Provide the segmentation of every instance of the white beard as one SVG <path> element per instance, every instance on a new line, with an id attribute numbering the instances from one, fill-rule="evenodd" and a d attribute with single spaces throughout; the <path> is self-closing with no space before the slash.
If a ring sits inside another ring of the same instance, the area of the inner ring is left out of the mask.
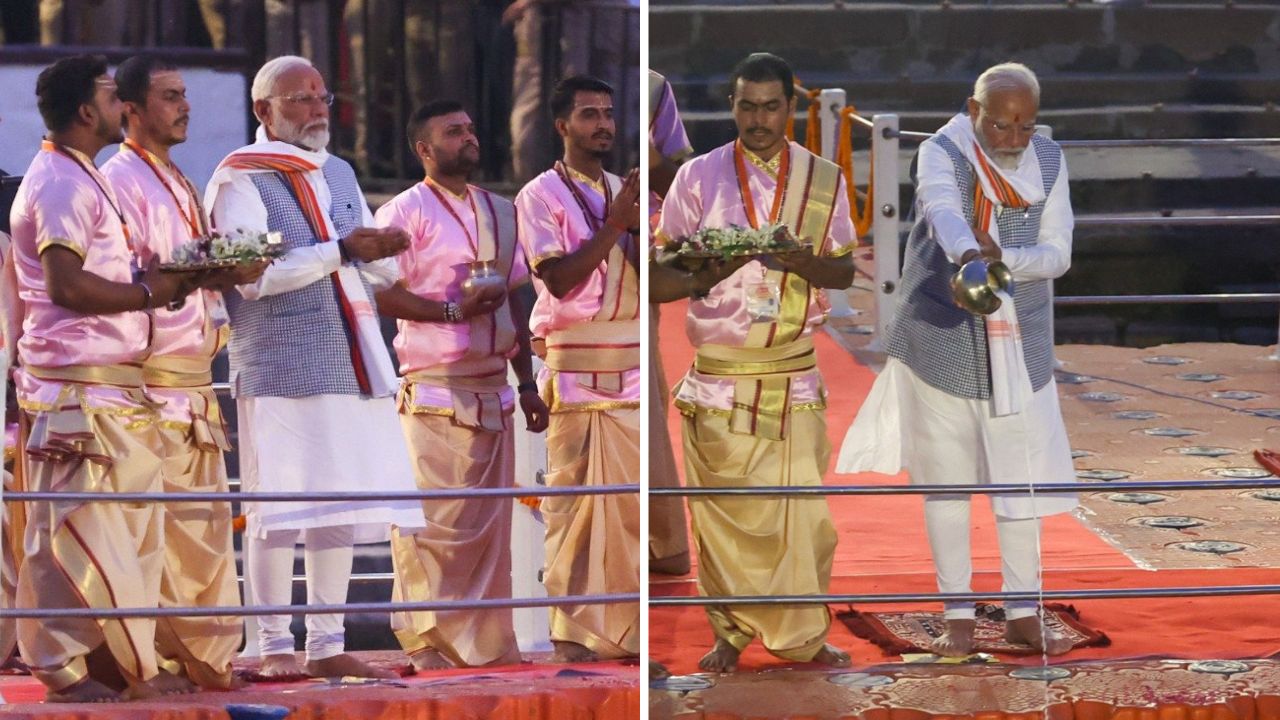
<path id="1" fill-rule="evenodd" d="M 279 140 L 302 147 L 313 152 L 318 152 L 326 148 L 330 139 L 329 125 L 326 121 L 321 125 L 314 126 L 309 129 L 305 130 L 300 126 L 281 118 L 278 122 L 276 127 L 272 129 L 273 133 Z"/>
<path id="2" fill-rule="evenodd" d="M 975 121 L 973 129 L 974 135 L 983 151 L 1001 170 L 1008 171 L 1014 171 L 1018 168 L 1025 150 L 1014 153 L 995 151 L 989 148 Z"/>

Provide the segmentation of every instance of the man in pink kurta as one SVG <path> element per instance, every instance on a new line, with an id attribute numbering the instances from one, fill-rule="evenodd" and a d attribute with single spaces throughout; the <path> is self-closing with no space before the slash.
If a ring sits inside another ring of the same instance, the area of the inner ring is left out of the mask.
<path id="1" fill-rule="evenodd" d="M 521 240 L 533 271 L 538 298 L 531 317 L 532 334 L 545 350 L 539 381 L 551 414 L 546 482 L 549 487 L 638 483 L 640 410 L 638 256 L 638 174 L 634 171 L 625 180 L 604 171 L 601 162 L 613 145 L 612 87 L 594 78 L 575 76 L 560 82 L 552 98 L 552 112 L 565 146 L 564 159 L 526 185 L 516 198 Z M 621 495 L 546 498 L 541 507 L 547 526 L 544 583 L 550 596 L 638 592 L 639 496 Z M 569 661 L 638 655 L 639 648 L 639 610 L 637 604 L 566 606 L 552 609 L 551 634 L 558 660 Z"/>
<path id="2" fill-rule="evenodd" d="M 135 249 L 141 261 L 170 262 L 177 249 L 209 233 L 209 223 L 197 191 L 168 156 L 170 147 L 184 141 L 190 108 L 181 75 L 175 67 L 150 56 L 138 56 L 121 63 L 116 75 L 120 96 L 126 102 L 127 136 L 120 149 L 102 168 L 133 231 Z M 225 492 L 229 490 L 223 452 L 230 449 L 224 421 L 211 385 L 211 361 L 225 343 L 226 322 L 220 294 L 210 289 L 192 293 L 180 306 L 154 310 L 150 353 L 145 362 L 146 384 L 153 398 L 161 402 L 159 430 L 164 444 L 164 488 L 176 492 Z M 230 504 L 205 502 L 164 504 L 165 558 L 160 604 L 165 607 L 238 605 L 240 597 L 233 549 Z M 232 685 L 231 663 L 244 635 L 241 617 L 163 618 L 157 623 L 157 645 L 167 669 L 204 687 L 227 688 Z M 244 272 L 232 271 L 238 280 L 248 276 Z"/>
<path id="3" fill-rule="evenodd" d="M 733 72 L 731 103 L 740 138 L 682 165 L 664 202 L 658 233 L 668 245 L 706 228 L 786 226 L 810 250 L 749 261 L 739 258 L 692 275 L 668 267 L 654 273 L 652 291 L 658 301 L 692 296 L 685 329 L 698 354 L 692 367 L 678 385 L 675 402 L 684 417 L 685 481 L 692 487 L 727 485 L 791 486 L 821 485 L 830 451 L 825 429 L 825 392 L 816 367 L 812 333 L 826 315 L 821 288 L 847 288 L 854 274 L 850 253 L 855 242 L 846 189 L 838 168 L 785 138 L 785 125 L 795 106 L 792 74 L 784 60 L 761 52 L 746 59 Z M 822 499 L 705 497 L 689 501 L 697 549 L 699 591 L 708 596 L 821 594 L 828 591 L 836 538 L 826 501 Z M 705 671 L 732 671 L 741 650 L 757 636 L 771 653 L 788 660 L 848 664 L 848 656 L 824 642 L 831 621 L 825 605 L 805 606 L 709 606 L 706 610 L 718 643 L 700 662 Z"/>
<path id="4" fill-rule="evenodd" d="M 399 332 L 394 342 L 402 381 L 397 403 L 420 490 L 447 490 L 513 487 L 515 474 L 513 414 L 518 399 L 507 381 L 509 365 L 519 379 L 519 399 L 529 430 L 545 430 L 546 412 L 533 377 L 528 325 L 532 296 L 524 253 L 517 240 L 515 207 L 509 201 L 466 182 L 479 163 L 479 148 L 471 118 L 457 101 L 441 100 L 423 106 L 411 117 L 408 132 L 426 173 L 424 181 L 401 193 L 377 211 L 377 225 L 405 230 L 411 240 L 408 250 L 396 257 L 403 279 L 377 296 L 380 313 L 398 318 Z M 511 500 L 474 498 L 423 502 L 426 528 L 413 534 L 396 529 L 391 542 L 396 575 L 392 598 L 398 601 L 497 599 L 511 597 Z M 519 662 L 510 609 L 445 612 L 409 612 L 392 614 L 393 630 L 419 670 Z"/>
<path id="5" fill-rule="evenodd" d="M 183 276 L 165 276 L 152 267 L 135 282 L 129 230 L 118 198 L 91 159 L 108 143 L 119 141 L 121 105 L 103 59 L 80 55 L 60 61 L 41 73 L 36 91 L 49 134 L 25 175 L 11 212 L 17 291 L 27 310 L 18 349 L 17 396 L 23 415 L 25 441 L 21 459 L 24 490 L 158 492 L 162 486 L 157 400 L 143 391 L 142 361 L 147 357 L 152 320 L 147 311 L 180 298 Z M 158 504 L 32 502 L 25 506 L 24 557 L 18 578 L 17 607 L 157 607 L 163 561 L 162 509 Z M 59 619 L 18 621 L 19 650 L 54 701 L 105 701 L 147 696 L 177 689 L 158 676 L 152 619 Z M 96 678 L 85 657 L 100 647 L 115 664 L 127 687 L 115 686 L 107 674 Z"/>
<path id="6" fill-rule="evenodd" d="M 651 240 L 655 239 L 661 199 L 668 189 L 678 165 L 693 153 L 678 111 L 671 85 L 662 75 L 650 69 L 649 76 L 650 121 L 649 126 L 650 161 Z M 659 348 L 660 303 L 651 303 L 648 342 L 649 364 L 649 390 L 647 411 L 650 443 L 649 487 L 679 487 L 679 475 L 670 441 L 667 417 L 670 386 L 663 368 Z M 684 498 L 659 496 L 649 498 L 649 571 L 678 575 L 690 572 L 690 559 Z"/>

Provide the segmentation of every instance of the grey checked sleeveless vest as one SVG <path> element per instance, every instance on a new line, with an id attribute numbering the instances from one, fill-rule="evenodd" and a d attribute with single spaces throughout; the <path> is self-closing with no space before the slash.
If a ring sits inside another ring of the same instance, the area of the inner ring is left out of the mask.
<path id="1" fill-rule="evenodd" d="M 949 280 L 957 268 L 947 258 L 939 244 L 931 236 L 930 227 L 918 211 L 909 237 L 901 282 L 902 296 L 889 333 L 888 353 L 906 363 L 925 382 L 952 395 L 972 399 L 990 399 L 991 389 L 985 319 L 956 307 L 951 297 Z M 1042 389 L 1051 378 L 1053 365 L 1052 311 L 1049 280 L 1018 281 L 1013 295 L 1021 328 L 1025 363 L 1034 390 Z M 1031 247 L 1037 243 L 1044 206 L 1043 200 L 1025 211 L 1006 209 L 996 215 L 1002 248 Z M 948 137 L 937 135 L 929 140 L 947 152 L 952 161 L 966 219 L 972 224 L 975 174 L 967 159 Z M 1032 148 L 1039 160 L 1046 196 L 1056 181 L 1061 167 L 1061 151 L 1056 143 L 1038 135 L 1032 137 Z"/>
<path id="2" fill-rule="evenodd" d="M 348 336 L 332 280 L 327 276 L 302 288 L 250 301 L 233 292 L 225 293 L 232 331 L 229 349 L 231 388 L 236 397 L 281 397 L 296 398 L 327 394 L 360 394 L 351 361 Z M 286 250 L 318 243 L 287 183 L 279 173 L 259 172 L 251 176 L 268 213 L 268 227 L 282 233 Z M 333 197 L 330 215 L 339 237 L 344 237 L 362 224 L 363 208 L 354 172 L 345 161 L 331 156 L 322 169 Z M 370 286 L 363 280 L 368 298 L 374 297 Z"/>

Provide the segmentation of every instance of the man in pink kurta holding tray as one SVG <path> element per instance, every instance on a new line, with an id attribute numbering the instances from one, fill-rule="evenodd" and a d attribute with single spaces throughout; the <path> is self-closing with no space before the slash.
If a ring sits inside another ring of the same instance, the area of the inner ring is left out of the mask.
<path id="1" fill-rule="evenodd" d="M 171 262 L 177 249 L 209 234 L 209 221 L 198 192 L 170 157 L 170 148 L 185 141 L 190 110 L 183 78 L 175 66 L 152 56 L 138 56 L 122 62 L 115 76 L 125 107 L 125 141 L 102 169 L 117 195 L 133 233 L 135 249 L 144 263 L 154 257 Z M 230 449 L 225 423 L 212 387 L 211 361 L 225 343 L 226 317 L 219 291 L 208 289 L 193 293 L 181 304 L 155 310 L 152 345 L 143 369 L 149 393 L 165 404 L 159 409 L 165 490 L 227 492 L 228 484 L 223 452 Z M 162 607 L 232 606 L 241 603 L 232 538 L 231 504 L 225 502 L 165 503 L 165 559 L 161 591 Z M 226 689 L 241 682 L 232 677 L 231 664 L 243 638 L 243 619 L 227 617 L 162 618 L 157 621 L 157 645 L 164 668 L 203 687 Z M 266 265 L 259 263 L 207 274 L 201 284 L 221 283 L 227 286 L 255 281 Z"/>
<path id="2" fill-rule="evenodd" d="M 785 138 L 786 121 L 795 111 L 792 71 L 783 59 L 760 52 L 739 63 L 732 76 L 730 100 L 739 138 L 681 166 L 665 199 L 659 228 L 660 240 L 667 245 L 707 228 L 763 228 L 781 222 L 811 251 L 710 262 L 695 274 L 659 264 L 651 277 L 651 298 L 660 301 L 692 297 L 685 329 L 698 354 L 692 367 L 678 385 L 675 402 L 684 417 L 683 442 L 688 486 L 755 485 L 768 487 L 821 485 L 830 450 L 825 427 L 825 392 L 817 369 L 812 334 L 826 315 L 820 288 L 847 289 L 854 275 L 850 252 L 856 243 L 845 185 L 837 167 Z M 821 594 L 828 591 L 836 537 L 825 499 L 706 497 L 689 501 L 698 559 L 698 590 L 708 596 Z M 708 606 L 707 613 L 718 642 L 699 664 L 713 673 L 734 670 L 739 653 L 757 636 L 771 653 L 787 660 L 848 665 L 848 656 L 825 642 L 831 619 L 825 605 L 804 606 Z"/>
<path id="3" fill-rule="evenodd" d="M 518 377 L 518 400 L 529 431 L 545 431 L 548 414 L 533 376 L 528 326 L 533 299 L 525 255 L 517 240 L 515 208 L 510 201 L 467 183 L 470 173 L 479 166 L 479 149 L 472 120 L 460 103 L 443 99 L 421 107 L 409 120 L 408 141 L 422 163 L 427 177 L 383 206 L 375 216 L 378 226 L 402 228 L 410 238 L 409 248 L 397 257 L 403 280 L 376 295 L 380 314 L 399 318 L 395 348 L 402 378 L 397 404 L 420 490 L 511 488 L 516 480 L 512 415 L 518 401 L 506 378 L 509 365 Z M 500 599 L 512 595 L 510 544 L 511 500 L 474 498 L 423 502 L 426 528 L 416 533 L 393 530 L 392 553 L 396 576 L 392 599 L 399 601 Z M 397 636 L 418 670 L 520 662 L 510 609 L 394 613 L 391 620 Z"/>
<path id="4" fill-rule="evenodd" d="M 37 82 L 38 105 L 49 133 L 23 179 L 11 213 L 17 292 L 27 311 L 18 345 L 17 395 L 22 412 L 21 490 L 159 492 L 162 488 L 159 400 L 144 391 L 143 367 L 153 326 L 150 311 L 180 299 L 192 286 L 191 276 L 159 273 L 154 260 L 136 281 L 131 229 L 117 196 L 92 160 L 104 146 L 120 141 L 121 104 L 103 58 L 77 55 L 45 68 Z M 163 560 L 163 508 L 158 504 L 32 502 L 25 505 L 24 551 L 17 589 L 18 608 L 158 607 Z M 56 702 L 112 701 L 186 690 L 189 686 L 157 666 L 154 619 L 18 620 L 19 651 Z M 116 672 L 94 675 L 109 663 L 114 663 Z"/>
<path id="5" fill-rule="evenodd" d="M 639 483 L 640 364 L 639 359 L 639 178 L 634 169 L 625 180 L 604 170 L 602 162 L 612 149 L 614 134 L 612 87 L 598 79 L 577 75 L 561 81 L 553 94 L 550 107 L 565 148 L 563 160 L 528 183 L 516 197 L 520 238 L 533 271 L 537 296 L 530 327 L 546 363 L 539 376 L 542 395 L 550 409 L 547 486 L 553 487 Z M 545 498 L 541 508 L 547 524 L 544 585 L 551 596 L 639 592 L 639 494 Z M 551 634 L 557 661 L 577 661 L 634 656 L 639 652 L 639 605 L 630 603 L 562 606 L 551 610 Z"/>

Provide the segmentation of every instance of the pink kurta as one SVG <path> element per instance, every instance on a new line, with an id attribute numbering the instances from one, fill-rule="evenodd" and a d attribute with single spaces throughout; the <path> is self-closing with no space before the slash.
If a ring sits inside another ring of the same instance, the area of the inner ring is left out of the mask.
<path id="1" fill-rule="evenodd" d="M 400 227 L 410 235 L 410 247 L 396 258 L 406 287 L 411 293 L 430 300 L 460 302 L 463 296 L 462 284 L 468 276 L 468 264 L 477 259 L 476 240 L 478 236 L 476 213 L 484 199 L 482 190 L 469 187 L 468 198 L 460 198 L 438 186 L 439 197 L 426 182 L 409 188 L 381 207 L 375 216 L 377 227 Z M 471 323 L 424 322 L 397 320 L 398 332 L 394 345 L 402 375 L 461 360 L 471 346 Z M 415 385 L 413 396 L 416 404 L 447 409 L 453 408 L 450 389 L 420 383 Z M 529 282 L 529 273 L 522 246 L 517 244 L 507 285 L 510 290 Z M 501 392 L 504 410 L 514 407 L 514 393 L 508 385 Z M 514 345 L 505 355 L 510 359 L 519 349 Z M 441 205 L 440 196 L 449 206 Z"/>
<path id="2" fill-rule="evenodd" d="M 662 206 L 659 233 L 665 238 L 679 238 L 691 235 L 699 229 L 735 226 L 749 227 L 735 170 L 733 142 L 687 162 L 681 167 Z M 704 300 L 691 302 L 686 322 L 687 336 L 693 345 L 715 344 L 738 347 L 743 346 L 752 322 L 745 303 L 748 283 L 760 281 L 767 269 L 761 262 L 752 261 L 718 284 Z M 732 409 L 734 380 L 710 379 L 691 369 L 680 384 L 676 399 L 704 408 L 726 410 Z M 827 237 L 822 239 L 821 255 L 842 255 L 854 246 L 856 240 L 843 178 L 836 192 L 836 202 Z M 750 192 L 761 224 L 772 205 L 778 182 L 767 172 L 748 161 L 746 167 Z M 810 405 L 826 401 L 817 370 L 793 379 L 790 397 L 792 405 Z M 819 290 L 813 289 L 817 302 L 811 303 L 806 327 L 797 339 L 809 336 L 825 319 L 826 310 Z M 790 143 L 791 153 L 808 152 L 798 145 Z"/>
<path id="3" fill-rule="evenodd" d="M 149 316 L 139 311 L 102 315 L 84 315 L 55 305 L 49 296 L 39 253 L 53 244 L 67 247 L 82 257 L 84 269 L 113 282 L 132 283 L 133 259 L 121 220 L 104 192 L 76 161 L 56 151 L 44 149 L 31 161 L 10 213 L 18 294 L 27 310 L 17 351 L 22 365 L 40 367 L 98 366 L 143 362 L 148 352 Z M 20 370 L 14 375 L 19 401 L 31 411 L 49 409 L 58 396 L 64 383 L 39 380 Z M 136 404 L 121 391 L 101 386 L 85 386 L 84 397 L 93 407 L 136 408 Z M 85 155 L 77 153 L 82 162 L 110 194 L 110 186 Z"/>
<path id="4" fill-rule="evenodd" d="M 663 80 L 663 88 L 655 109 L 649 131 L 650 143 L 663 157 L 672 160 L 679 160 L 692 154 L 693 150 L 681 120 L 672 89 L 668 81 Z"/>
<path id="5" fill-rule="evenodd" d="M 520 239 L 530 266 L 535 270 L 533 280 L 538 297 L 531 315 L 532 336 L 545 338 L 549 332 L 590 321 L 602 307 L 607 265 L 604 261 L 582 282 L 563 298 L 555 298 L 536 275 L 538 264 L 549 258 L 566 256 L 581 248 L 595 234 L 587 218 L 561 177 L 553 170 L 547 170 L 525 185 L 515 199 Z M 640 372 L 638 368 L 622 373 L 622 390 L 617 394 L 590 389 L 579 382 L 579 374 L 568 372 L 555 373 L 557 385 L 555 395 L 567 406 L 590 403 L 617 401 L 640 402 Z M 587 183 L 574 179 L 588 205 L 588 210 L 602 223 L 605 216 L 605 196 Z M 538 380 L 543 384 L 553 373 L 544 367 Z M 616 184 L 618 177 L 606 173 Z"/>
<path id="6" fill-rule="evenodd" d="M 170 260 L 175 249 L 188 243 L 208 225 L 197 217 L 203 211 L 180 178 L 157 157 L 152 156 L 153 164 L 163 172 L 163 181 L 137 153 L 122 145 L 119 152 L 103 165 L 102 171 L 112 185 L 131 228 L 134 247 L 144 267 L 157 255 L 162 263 Z M 160 307 L 153 311 L 154 324 L 151 355 L 162 357 L 212 357 L 210 348 L 217 348 L 216 339 L 208 336 L 218 331 L 210 315 L 222 301 L 216 292 L 198 291 L 188 296 L 183 306 L 174 312 Z M 152 388 L 151 394 L 166 403 L 161 409 L 162 420 L 186 423 L 191 422 L 191 400 L 189 391 L 178 389 Z"/>

